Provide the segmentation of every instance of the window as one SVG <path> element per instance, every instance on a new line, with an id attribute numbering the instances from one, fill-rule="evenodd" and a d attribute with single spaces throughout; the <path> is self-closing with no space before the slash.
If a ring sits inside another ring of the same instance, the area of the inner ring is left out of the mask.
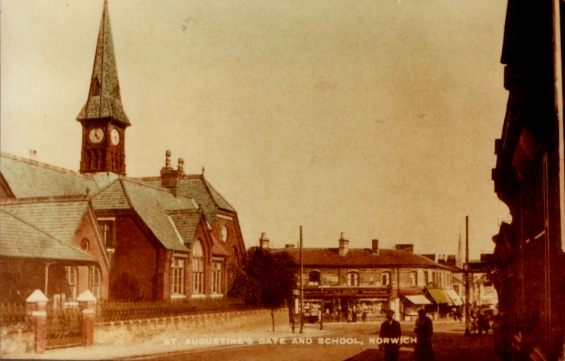
<path id="1" fill-rule="evenodd" d="M 410 286 L 417 286 L 417 272 L 415 271 L 411 271 L 410 274 L 409 282 Z"/>
<path id="2" fill-rule="evenodd" d="M 72 266 L 65 266 L 66 278 L 68 287 L 68 291 L 67 296 L 69 297 L 69 301 L 73 301 L 76 299 L 77 295 L 77 283 L 78 277 L 77 268 Z"/>
<path id="3" fill-rule="evenodd" d="M 388 286 L 390 285 L 390 281 L 391 275 L 390 277 L 390 272 L 383 272 L 381 275 L 381 282 L 382 286 Z"/>
<path id="4" fill-rule="evenodd" d="M 429 276 L 428 271 L 424 271 L 424 281 L 425 285 L 428 285 L 429 281 Z"/>
<path id="5" fill-rule="evenodd" d="M 213 263 L 212 261 L 212 272 L 211 277 L 212 275 L 211 293 L 216 294 L 221 294 L 222 292 L 221 281 L 222 283 L 222 262 L 218 261 L 214 261 Z"/>
<path id="6" fill-rule="evenodd" d="M 220 234 L 221 236 L 221 240 L 224 242 L 226 242 L 228 238 L 228 230 L 226 226 L 224 224 L 221 228 Z"/>
<path id="7" fill-rule="evenodd" d="M 310 271 L 309 274 L 308 285 L 311 286 L 318 286 L 320 283 L 320 272 L 318 271 Z"/>
<path id="8" fill-rule="evenodd" d="M 174 257 L 172 261 L 171 272 L 171 295 L 185 295 L 184 280 L 185 264 L 185 260 L 181 258 L 176 258 Z"/>
<path id="9" fill-rule="evenodd" d="M 99 218 L 98 220 L 99 224 L 102 234 L 104 244 L 106 248 L 116 248 L 115 235 L 115 220 L 112 218 Z"/>
<path id="10" fill-rule="evenodd" d="M 359 273 L 357 272 L 349 272 L 347 276 L 347 285 L 350 286 L 359 286 Z"/>
<path id="11" fill-rule="evenodd" d="M 98 299 L 100 298 L 101 284 L 101 274 L 100 269 L 96 266 L 90 266 L 89 271 L 89 289 L 92 294 Z"/>
<path id="12" fill-rule="evenodd" d="M 193 290 L 193 294 L 204 294 L 204 255 L 202 245 L 200 240 L 197 240 L 193 246 L 192 255 L 192 276 Z"/>

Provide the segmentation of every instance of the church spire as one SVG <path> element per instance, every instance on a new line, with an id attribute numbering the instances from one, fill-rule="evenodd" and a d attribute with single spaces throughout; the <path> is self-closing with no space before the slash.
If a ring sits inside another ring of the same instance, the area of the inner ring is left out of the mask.
<path id="1" fill-rule="evenodd" d="M 108 1 L 104 0 L 104 5 L 97 43 L 93 69 L 88 97 L 85 105 L 79 114 L 77 120 L 109 118 L 114 121 L 126 126 L 131 125 L 123 109 L 113 44 L 108 7 Z"/>
<path id="2" fill-rule="evenodd" d="M 85 173 L 92 173 L 111 172 L 121 175 L 125 175 L 125 132 L 130 123 L 123 109 L 122 105 L 114 50 L 111 32 L 107 0 L 105 0 L 99 32 L 89 92 L 87 101 L 77 118 L 83 127 L 80 172 Z"/>

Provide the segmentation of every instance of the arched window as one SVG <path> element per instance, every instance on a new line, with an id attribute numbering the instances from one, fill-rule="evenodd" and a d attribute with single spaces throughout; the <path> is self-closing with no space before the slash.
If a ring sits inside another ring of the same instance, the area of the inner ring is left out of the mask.
<path id="1" fill-rule="evenodd" d="M 410 286 L 417 286 L 417 271 L 411 271 L 410 274 L 409 278 L 409 282 Z"/>
<path id="2" fill-rule="evenodd" d="M 192 276 L 193 290 L 193 294 L 204 294 L 204 254 L 201 241 L 197 240 L 194 245 L 192 251 Z"/>
<path id="3" fill-rule="evenodd" d="M 355 271 L 349 271 L 347 277 L 347 285 L 350 286 L 359 286 L 359 273 Z"/>

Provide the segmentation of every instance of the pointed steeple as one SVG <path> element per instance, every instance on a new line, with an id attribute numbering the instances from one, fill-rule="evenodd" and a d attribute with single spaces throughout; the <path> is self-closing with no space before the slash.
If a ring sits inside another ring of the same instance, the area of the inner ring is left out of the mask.
<path id="1" fill-rule="evenodd" d="M 89 119 L 95 119 L 110 118 L 114 121 L 126 126 L 131 125 L 123 109 L 122 104 L 117 70 L 108 9 L 108 1 L 105 0 L 99 32 L 89 93 L 87 101 L 77 118 L 78 122 Z"/>

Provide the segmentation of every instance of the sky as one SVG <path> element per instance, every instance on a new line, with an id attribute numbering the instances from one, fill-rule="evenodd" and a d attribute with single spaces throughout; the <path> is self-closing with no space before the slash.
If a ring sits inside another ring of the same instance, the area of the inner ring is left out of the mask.
<path id="1" fill-rule="evenodd" d="M 206 179 L 236 208 L 247 248 L 255 245 L 264 231 L 275 248 L 299 241 L 299 226 L 303 229 L 304 247 L 337 247 L 342 231 L 352 247 L 371 247 L 371 239 L 378 239 L 382 248 L 412 242 L 416 253 L 457 254 L 459 239 L 466 240 L 465 217 L 469 217 L 470 258 L 494 251 L 493 239 L 502 221 L 511 221 L 508 209 L 496 196 L 490 170 L 495 167 L 494 141 L 501 136 L 508 94 L 503 87 L 503 66 L 500 62 L 506 2 L 486 0 L 355 0 L 268 1 L 260 0 L 108 0 L 123 105 L 132 125 L 126 132 L 126 160 L 128 177 L 155 176 L 165 164 L 165 150 L 171 150 L 174 167 L 179 156 L 185 159 L 185 172 L 200 174 L 204 166 Z M 75 120 L 87 99 L 103 0 L 1 0 L 0 85 L 0 150 L 26 158 L 35 149 L 39 161 L 78 171 L 81 147 L 81 124 Z"/>

